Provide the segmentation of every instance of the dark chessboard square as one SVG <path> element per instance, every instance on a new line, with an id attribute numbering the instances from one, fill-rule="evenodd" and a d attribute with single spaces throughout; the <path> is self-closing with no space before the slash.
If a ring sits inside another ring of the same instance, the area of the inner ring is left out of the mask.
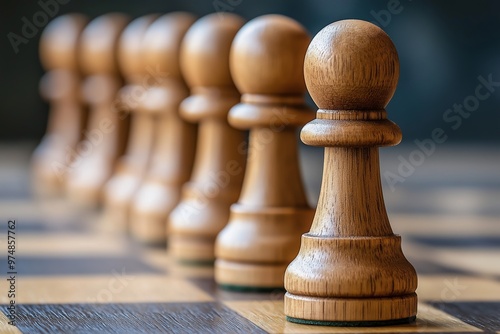
<path id="1" fill-rule="evenodd" d="M 495 248 L 500 249 L 500 236 L 455 236 L 451 237 L 431 236 L 412 236 L 408 238 L 415 242 L 426 246 L 437 247 L 448 247 L 464 249 L 471 248 L 475 249 L 488 248 Z"/>
<path id="2" fill-rule="evenodd" d="M 19 305 L 17 311 L 18 317 L 17 326 L 24 333 L 49 333 L 53 334 L 62 333 L 125 333 L 129 334 L 142 333 L 190 333 L 266 333 L 262 329 L 223 305 L 216 302 L 204 302 L 202 303 L 144 303 L 122 304 L 59 304 L 37 305 Z M 2 306 L 2 311 L 6 313 L 6 306 Z"/>
<path id="3" fill-rule="evenodd" d="M 447 313 L 457 318 L 466 323 L 481 329 L 489 333 L 494 333 L 500 331 L 500 302 L 478 302 L 459 302 L 453 303 L 433 302 L 429 302 L 430 305 Z"/>
<path id="4" fill-rule="evenodd" d="M 436 263 L 430 260 L 416 259 L 411 259 L 411 263 L 416 270 L 419 275 L 441 275 L 445 274 L 462 275 L 464 276 L 471 275 L 471 272 L 470 272 L 456 268 L 445 266 L 446 265 Z"/>
<path id="5" fill-rule="evenodd" d="M 14 199 L 18 200 L 23 199 L 30 199 L 32 195 L 31 192 L 30 187 L 27 181 L 21 180 L 16 180 L 12 182 L 3 182 L 0 188 L 0 200 L 6 200 L 6 199 L 10 200 Z"/>
<path id="6" fill-rule="evenodd" d="M 98 257 L 49 257 L 19 256 L 17 260 L 17 271 L 20 275 L 31 276 L 42 276 L 47 275 L 51 276 L 60 275 L 91 275 L 110 274 L 113 270 L 120 271 L 125 267 L 127 274 L 149 274 L 164 273 L 166 272 L 151 266 L 140 259 L 136 257 L 130 257 L 128 254 L 123 256 L 118 256 L 108 257 L 104 256 Z M 0 258 L 1 263 L 6 263 L 6 258 Z"/>
<path id="7" fill-rule="evenodd" d="M 76 219 L 69 221 L 65 221 L 64 224 L 54 224 L 53 222 L 45 221 L 42 217 L 38 220 L 34 220 L 16 219 L 16 233 L 28 233 L 45 234 L 62 233 L 75 232 L 80 234 L 87 233 L 87 227 L 80 220 Z M 7 233 L 8 224 L 0 224 L 0 233 Z M 10 218 L 3 218 L 2 221 L 8 221 Z"/>

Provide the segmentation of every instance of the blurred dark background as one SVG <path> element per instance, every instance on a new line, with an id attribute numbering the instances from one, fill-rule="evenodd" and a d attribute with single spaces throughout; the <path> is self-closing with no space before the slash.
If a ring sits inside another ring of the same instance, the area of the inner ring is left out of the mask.
<path id="1" fill-rule="evenodd" d="M 481 83 L 479 77 L 500 83 L 500 2 L 492 0 L 460 1 L 386 0 L 382 1 L 282 0 L 267 1 L 261 0 L 178 0 L 174 1 L 144 0 L 60 0 L 57 15 L 80 11 L 92 18 L 111 11 L 126 12 L 134 17 L 153 12 L 162 13 L 179 10 L 190 11 L 200 16 L 217 11 L 231 11 L 249 19 L 268 13 L 277 13 L 289 16 L 299 21 L 314 35 L 323 27 L 334 21 L 349 18 L 356 18 L 371 21 L 382 27 L 392 38 L 399 52 L 401 65 L 401 74 L 397 92 L 388 107 L 389 117 L 401 126 L 406 143 L 431 137 L 432 130 L 441 127 L 448 137 L 447 143 L 499 144 L 500 140 L 500 87 L 490 87 L 493 92 L 482 102 L 474 97 L 477 88 Z M 44 132 L 48 108 L 40 99 L 38 91 L 38 82 L 43 72 L 38 59 L 38 44 L 41 30 L 25 44 L 20 44 L 17 54 L 8 38 L 9 33 L 22 34 L 23 20 L 33 21 L 33 15 L 43 10 L 42 3 L 53 2 L 58 0 L 25 1 L 3 0 L 0 9 L 1 44 L 0 49 L 0 142 L 25 141 L 38 141 Z M 462 115 L 447 110 L 465 102 L 472 111 L 465 110 Z M 483 88 L 480 93 L 489 92 Z"/>

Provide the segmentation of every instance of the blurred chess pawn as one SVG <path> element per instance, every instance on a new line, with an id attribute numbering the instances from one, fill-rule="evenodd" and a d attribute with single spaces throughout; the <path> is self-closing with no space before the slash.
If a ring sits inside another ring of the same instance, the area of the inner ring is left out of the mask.
<path id="1" fill-rule="evenodd" d="M 154 126 L 150 133 L 154 136 L 153 149 L 149 166 L 144 181 L 141 185 L 132 203 L 130 224 L 132 235 L 142 242 L 149 244 L 164 244 L 166 240 L 166 226 L 168 216 L 179 201 L 182 185 L 189 180 L 193 163 L 196 140 L 196 125 L 184 121 L 179 114 L 179 104 L 189 95 L 189 91 L 180 72 L 179 53 L 182 40 L 185 34 L 196 18 L 189 13 L 175 12 L 164 15 L 158 19 L 148 28 L 142 45 L 144 65 L 148 69 L 147 86 L 144 98 L 140 100 L 139 113 L 150 120 Z"/>
<path id="2" fill-rule="evenodd" d="M 247 167 L 242 191 L 238 203 L 231 205 L 231 215 L 228 224 L 217 237 L 216 248 L 215 279 L 220 286 L 241 290 L 254 290 L 283 288 L 283 276 L 287 266 L 297 254 L 300 246 L 300 236 L 309 229 L 313 211 L 308 204 L 300 175 L 296 129 L 315 117 L 314 113 L 306 106 L 304 97 L 306 89 L 303 73 L 303 61 L 310 38 L 305 28 L 292 19 L 279 15 L 265 15 L 248 22 L 238 33 L 232 45 L 230 62 L 233 79 L 242 95 L 241 103 L 231 109 L 229 116 L 230 124 L 239 129 L 250 129 Z"/>
<path id="3" fill-rule="evenodd" d="M 144 176 L 149 161 L 153 140 L 154 119 L 149 115 L 139 111 L 138 107 L 144 97 L 148 73 L 143 62 L 142 42 L 147 29 L 158 15 L 146 15 L 133 20 L 125 29 L 121 35 L 118 46 L 118 64 L 127 84 L 121 88 L 117 96 L 117 101 L 114 105 L 114 111 L 119 112 L 121 117 L 128 112 L 130 119 L 130 131 L 125 154 L 119 159 L 115 172 L 104 188 L 104 222 L 111 228 L 124 231 L 127 227 L 129 219 L 129 210 L 131 202 Z"/>
<path id="4" fill-rule="evenodd" d="M 227 121 L 227 115 L 231 107 L 239 102 L 239 94 L 231 78 L 229 67 L 229 53 L 232 40 L 243 24 L 243 19 L 232 14 L 211 14 L 200 19 L 190 28 L 182 44 L 181 51 L 181 71 L 191 89 L 191 95 L 181 103 L 181 116 L 185 119 L 199 124 L 199 130 L 194 169 L 190 181 L 183 186 L 182 199 L 170 216 L 169 225 L 169 247 L 175 259 L 187 262 L 214 262 L 214 241 L 219 232 L 228 222 L 230 205 L 236 201 L 240 192 L 244 172 L 246 155 L 239 150 L 244 142 L 244 133 L 231 127 Z"/>
<path id="5" fill-rule="evenodd" d="M 74 158 L 74 151 L 81 137 L 86 115 L 80 97 L 80 69 L 77 60 L 77 49 L 81 33 L 87 23 L 87 18 L 78 14 L 67 14 L 59 17 L 50 22 L 42 34 L 40 42 L 40 59 L 46 71 L 40 82 L 40 92 L 42 97 L 50 103 L 50 111 L 46 133 L 33 155 L 32 165 L 34 192 L 41 195 L 55 195 L 63 193 L 67 170 Z"/>
<path id="6" fill-rule="evenodd" d="M 95 207 L 100 203 L 102 188 L 113 172 L 116 160 L 123 152 L 127 136 L 128 119 L 113 110 L 117 93 L 122 84 L 121 78 L 118 71 L 117 56 L 117 45 L 120 34 L 128 22 L 128 17 L 122 14 L 110 13 L 99 17 L 91 21 L 83 31 L 79 51 L 79 57 L 83 72 L 86 76 L 82 89 L 82 96 L 84 101 L 89 107 L 89 113 L 87 125 L 83 138 L 77 146 L 75 153 L 76 156 L 69 169 L 67 187 L 68 195 L 74 202 L 87 207 Z"/>

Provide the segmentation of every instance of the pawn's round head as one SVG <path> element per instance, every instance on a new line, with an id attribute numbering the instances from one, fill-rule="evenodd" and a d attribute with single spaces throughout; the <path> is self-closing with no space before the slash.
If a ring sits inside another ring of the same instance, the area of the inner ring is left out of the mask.
<path id="1" fill-rule="evenodd" d="M 359 20 L 344 20 L 330 24 L 319 32 L 313 39 L 307 51 L 304 64 L 304 72 L 306 84 L 311 97 L 320 109 L 335 110 L 377 110 L 384 109 L 394 94 L 399 76 L 399 62 L 396 49 L 390 38 L 383 30 L 371 23 Z"/>
<path id="2" fill-rule="evenodd" d="M 305 90 L 303 67 L 304 58 L 310 38 L 304 27 L 292 19 L 281 15 L 265 15 L 250 21 L 240 30 L 236 36 L 231 49 L 230 63 L 233 79 L 240 92 L 252 94 L 303 94 Z"/>
<path id="3" fill-rule="evenodd" d="M 224 13 L 217 13 L 208 15 L 200 19 L 193 24 L 186 34 L 182 43 L 180 60 L 181 64 L 181 71 L 186 81 L 190 87 L 234 87 L 229 68 L 229 51 L 234 37 L 243 24 L 243 19 L 236 15 Z"/>
<path id="4" fill-rule="evenodd" d="M 146 70 L 143 61 L 142 52 L 143 54 L 142 43 L 147 29 L 158 16 L 153 14 L 139 17 L 128 24 L 121 35 L 118 46 L 118 61 L 121 72 L 128 81 L 141 80 Z"/>
<path id="5" fill-rule="evenodd" d="M 148 67 L 148 71 L 156 82 L 161 82 L 165 75 L 175 79 L 181 79 L 180 68 L 180 48 L 182 40 L 189 28 L 195 20 L 195 16 L 191 14 L 183 12 L 172 12 L 164 15 L 157 19 L 147 30 L 142 46 L 145 66 Z"/>
<path id="6" fill-rule="evenodd" d="M 97 17 L 89 23 L 83 31 L 81 39 L 80 54 L 80 60 L 82 68 L 85 74 L 113 74 L 118 72 L 117 55 L 118 41 L 121 33 L 129 21 L 128 17 L 122 14 L 116 13 L 111 13 Z"/>
<path id="7" fill-rule="evenodd" d="M 78 70 L 79 65 L 77 60 L 78 48 L 78 44 L 81 33 L 87 23 L 87 18 L 80 14 L 66 14 L 58 17 L 50 22 L 44 30 L 41 36 L 40 43 L 40 58 L 43 66 L 46 70 L 61 69 Z"/>

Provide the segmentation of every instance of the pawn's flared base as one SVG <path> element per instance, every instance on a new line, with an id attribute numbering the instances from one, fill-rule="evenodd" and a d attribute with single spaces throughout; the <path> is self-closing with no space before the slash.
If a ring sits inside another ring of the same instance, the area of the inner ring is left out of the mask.
<path id="1" fill-rule="evenodd" d="M 217 259 L 215 263 L 215 280 L 218 285 L 227 289 L 231 289 L 237 291 L 244 291 L 253 292 L 257 291 L 266 292 L 272 291 L 278 289 L 284 289 L 283 280 L 284 273 L 287 265 L 282 263 L 273 264 L 251 263 L 238 262 L 221 259 Z"/>
<path id="2" fill-rule="evenodd" d="M 168 247 L 170 252 L 175 260 L 180 263 L 190 265 L 199 265 L 203 266 L 210 265 L 215 261 L 214 248 L 215 238 L 187 236 L 174 236 L 170 235 L 168 239 Z"/>
<path id="3" fill-rule="evenodd" d="M 292 294 L 287 292 L 284 299 L 284 311 L 289 321 L 297 323 L 330 326 L 349 326 L 353 327 L 374 326 L 384 326 L 408 323 L 415 320 L 417 309 L 417 297 L 416 293 L 399 296 L 376 297 L 366 298 L 330 298 L 314 296 L 301 296 Z"/>

